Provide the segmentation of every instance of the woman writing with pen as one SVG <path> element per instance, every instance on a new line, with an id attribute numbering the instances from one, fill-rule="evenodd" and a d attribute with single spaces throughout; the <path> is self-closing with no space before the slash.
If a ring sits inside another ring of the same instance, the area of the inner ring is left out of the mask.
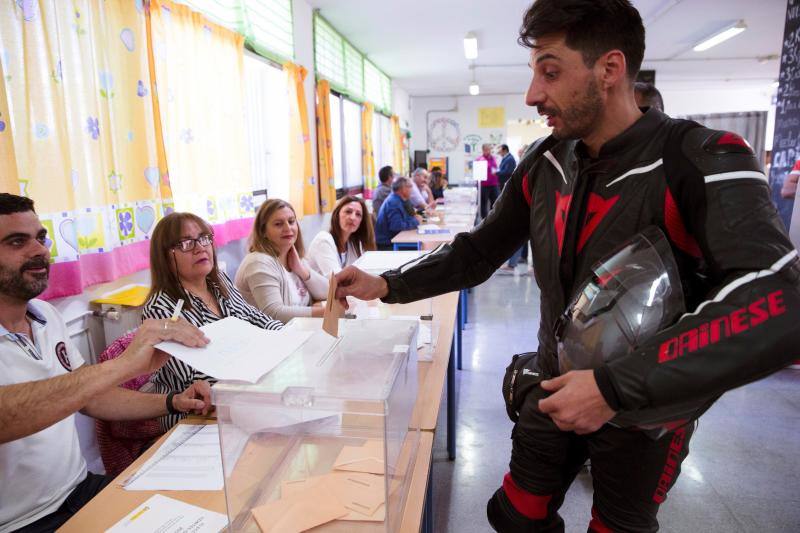
<path id="1" fill-rule="evenodd" d="M 168 215 L 159 221 L 153 233 L 150 246 L 151 290 L 143 311 L 143 319 L 154 318 L 160 319 L 181 317 L 197 327 L 228 317 L 236 317 L 264 329 L 276 330 L 282 328 L 283 324 L 273 319 L 247 303 L 226 274 L 218 269 L 211 227 L 201 218 L 193 214 L 176 212 Z M 214 377 L 209 377 L 177 359 L 172 357 L 152 379 L 156 391 L 162 393 L 179 392 L 198 379 L 215 383 Z M 184 415 L 178 411 L 162 417 L 161 423 L 165 431 L 177 423 Z"/>

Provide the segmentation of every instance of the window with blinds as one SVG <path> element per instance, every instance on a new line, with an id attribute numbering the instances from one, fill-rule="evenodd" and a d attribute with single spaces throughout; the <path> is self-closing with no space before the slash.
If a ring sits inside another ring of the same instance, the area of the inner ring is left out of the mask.
<path id="1" fill-rule="evenodd" d="M 372 102 L 377 108 L 381 107 L 382 96 L 380 82 L 380 72 L 374 64 L 367 60 L 364 60 L 364 91 L 366 100 Z"/>
<path id="2" fill-rule="evenodd" d="M 260 54 L 280 61 L 294 58 L 293 23 L 291 0 L 176 0 L 202 14 L 211 21 L 243 35 L 248 46 Z"/>
<path id="3" fill-rule="evenodd" d="M 239 33 L 242 26 L 242 0 L 178 0 L 176 2 L 189 6 L 192 10 L 203 14 L 212 22 L 225 27 Z"/>
<path id="4" fill-rule="evenodd" d="M 344 40 L 332 26 L 319 16 L 314 16 L 314 33 L 315 63 L 317 75 L 328 80 L 334 86 L 338 89 L 342 89 L 346 87 L 343 44 Z"/>
<path id="5" fill-rule="evenodd" d="M 387 112 L 391 112 L 391 83 L 390 78 L 377 68 L 373 63 L 368 60 L 364 60 L 364 91 L 365 99 L 373 103 L 376 109 Z"/>
<path id="6" fill-rule="evenodd" d="M 283 59 L 294 59 L 293 22 L 291 0 L 243 0 L 244 7 L 243 12 L 245 25 L 244 32 L 247 44 L 259 53 L 274 54 Z"/>
<path id="7" fill-rule="evenodd" d="M 391 79 L 385 74 L 381 71 L 381 92 L 383 105 L 380 106 L 382 110 L 388 113 L 391 113 L 393 102 L 392 102 Z"/>
<path id="8" fill-rule="evenodd" d="M 344 53 L 345 77 L 345 85 L 349 96 L 359 99 L 364 98 L 364 60 L 362 54 L 348 42 L 344 41 L 343 45 Z"/>
<path id="9" fill-rule="evenodd" d="M 327 79 L 335 90 L 352 99 L 359 101 L 366 100 L 374 104 L 376 109 L 387 113 L 391 112 L 392 103 L 391 92 L 391 79 L 343 37 L 323 18 L 319 14 L 315 14 L 314 19 L 316 72 L 318 77 Z"/>

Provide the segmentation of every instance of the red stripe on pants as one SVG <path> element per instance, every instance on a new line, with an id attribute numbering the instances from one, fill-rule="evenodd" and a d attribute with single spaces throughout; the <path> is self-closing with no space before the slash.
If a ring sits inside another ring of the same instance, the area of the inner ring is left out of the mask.
<path id="1" fill-rule="evenodd" d="M 532 494 L 520 488 L 514 481 L 509 471 L 504 477 L 503 484 L 504 492 L 516 510 L 527 518 L 535 520 L 540 519 L 544 519 L 547 515 L 547 507 L 553 495 L 541 496 Z"/>

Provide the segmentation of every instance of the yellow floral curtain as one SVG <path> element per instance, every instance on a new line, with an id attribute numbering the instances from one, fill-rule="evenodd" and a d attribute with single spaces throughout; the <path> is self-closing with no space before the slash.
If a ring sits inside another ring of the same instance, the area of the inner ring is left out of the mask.
<path id="1" fill-rule="evenodd" d="M 336 192 L 334 176 L 330 106 L 330 86 L 328 80 L 319 80 L 317 84 L 316 113 L 318 165 L 318 169 L 320 188 L 320 201 L 323 213 L 331 211 L 336 201 Z"/>
<path id="2" fill-rule="evenodd" d="M 150 0 L 150 36 L 156 100 L 169 182 L 177 210 L 192 211 L 215 225 L 225 224 L 214 232 L 229 232 L 220 236 L 222 241 L 240 237 L 246 222 L 234 222 L 235 228 L 229 227 L 228 223 L 254 216 L 252 186 L 243 112 L 243 36 L 212 23 L 186 6 L 166 0 Z"/>
<path id="3" fill-rule="evenodd" d="M 393 168 L 400 173 L 404 173 L 403 164 L 403 141 L 399 118 L 396 114 L 391 116 L 392 135 L 393 157 Z"/>
<path id="4" fill-rule="evenodd" d="M 303 83 L 308 71 L 303 67 L 287 61 L 284 66 L 287 73 L 290 111 L 290 202 L 300 218 L 305 214 L 315 214 L 319 212 L 318 189 L 313 169 L 308 113 Z"/>
<path id="5" fill-rule="evenodd" d="M 68 2 L 9 1 L 0 3 L 0 175 L 2 189 L 34 198 L 40 218 L 48 230 L 53 263 L 50 288 L 45 298 L 78 293 L 83 287 L 128 273 L 147 266 L 147 238 L 170 199 L 168 190 L 162 192 L 151 100 L 148 96 L 152 89 L 148 64 L 146 18 L 141 3 L 94 0 L 75 0 Z"/>
<path id="6" fill-rule="evenodd" d="M 374 148 L 372 136 L 372 130 L 374 110 L 374 105 L 369 102 L 364 102 L 362 109 L 362 164 L 363 180 L 365 193 L 369 198 L 369 192 L 377 188 L 377 179 L 375 173 L 374 152 Z"/>

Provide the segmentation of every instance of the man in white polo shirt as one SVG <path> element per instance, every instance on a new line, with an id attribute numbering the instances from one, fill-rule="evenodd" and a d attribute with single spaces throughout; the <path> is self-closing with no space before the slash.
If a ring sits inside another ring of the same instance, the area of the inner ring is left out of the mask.
<path id="1" fill-rule="evenodd" d="M 87 365 L 70 340 L 63 318 L 53 306 L 35 298 L 47 288 L 50 256 L 46 229 L 41 225 L 30 199 L 0 192 L 0 533 L 12 531 L 54 531 L 106 485 L 106 478 L 89 472 L 80 450 L 74 417 L 76 411 L 107 420 L 129 420 L 149 418 L 176 411 L 206 413 L 210 406 L 210 390 L 206 382 L 197 382 L 183 392 L 175 395 L 146 394 L 119 388 L 119 384 L 132 378 L 159 369 L 168 357 L 152 347 L 163 340 L 176 340 L 188 346 L 203 346 L 209 343 L 200 330 L 184 321 L 177 322 L 150 320 L 142 324 L 129 348 L 118 358 L 98 365 Z"/>

